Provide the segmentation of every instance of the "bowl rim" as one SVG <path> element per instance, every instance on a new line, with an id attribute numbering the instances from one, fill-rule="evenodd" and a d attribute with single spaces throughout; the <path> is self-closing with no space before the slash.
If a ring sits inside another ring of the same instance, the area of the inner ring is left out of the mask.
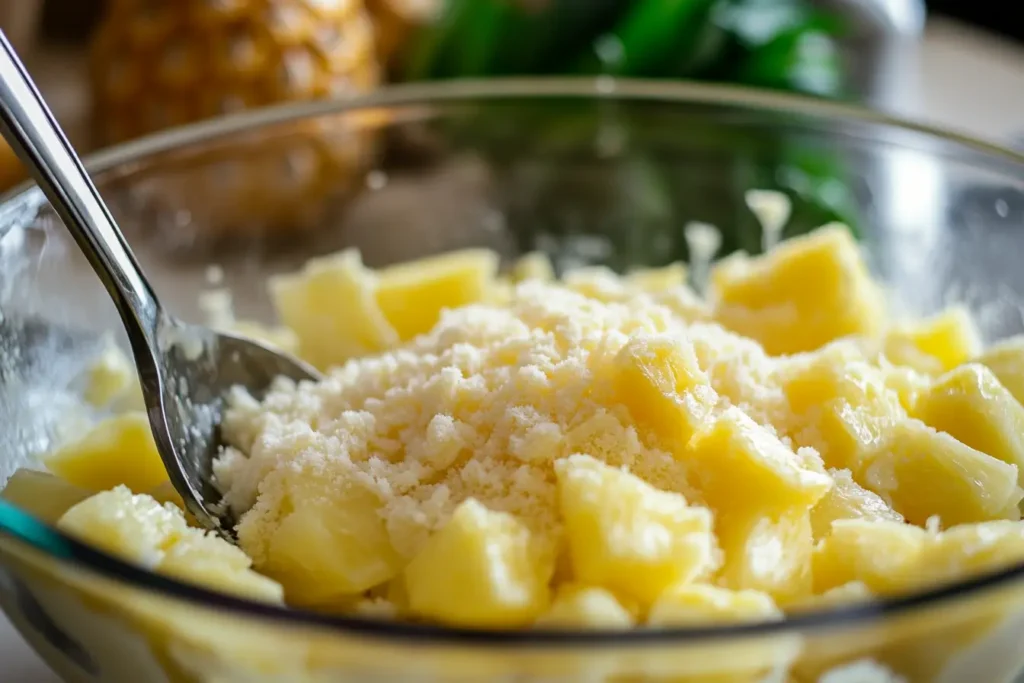
<path id="1" fill-rule="evenodd" d="M 115 582 L 208 609 L 220 609 L 240 617 L 255 617 L 286 626 L 328 628 L 342 635 L 439 644 L 515 648 L 639 646 L 703 643 L 727 639 L 779 636 L 799 631 L 856 626 L 1004 586 L 1024 577 L 1023 564 L 940 587 L 827 610 L 810 609 L 777 621 L 722 626 L 606 631 L 536 629 L 532 630 L 487 630 L 428 625 L 344 615 L 331 615 L 244 599 L 157 574 L 75 540 L 63 532 L 0 500 L 0 512 L 16 515 L 16 524 L 5 524 L 0 513 L 0 534 L 60 562 Z M 1024 153 L 979 138 L 851 104 L 774 91 L 718 84 L 622 79 L 603 77 L 514 78 L 391 85 L 363 95 L 271 106 L 169 129 L 87 155 L 83 161 L 90 172 L 99 173 L 179 148 L 267 126 L 326 115 L 393 107 L 428 106 L 462 101 L 543 100 L 562 97 L 663 102 L 667 104 L 722 105 L 767 112 L 798 114 L 813 118 L 874 124 L 951 143 L 1024 168 Z M 45 200 L 31 179 L 0 195 L 0 217 L 7 208 L 38 208 Z"/>

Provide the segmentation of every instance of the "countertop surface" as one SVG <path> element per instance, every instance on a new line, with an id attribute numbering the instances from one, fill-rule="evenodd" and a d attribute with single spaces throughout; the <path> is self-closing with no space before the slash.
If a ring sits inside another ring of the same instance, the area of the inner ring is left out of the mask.
<path id="1" fill-rule="evenodd" d="M 897 95 L 889 107 L 897 114 L 997 142 L 1016 140 L 1024 145 L 1024 48 L 952 22 L 936 20 L 929 23 L 925 39 L 913 51 L 905 78 L 896 84 Z M 40 56 L 30 67 L 73 141 L 85 139 L 84 127 L 74 114 L 84 96 L 84 82 L 73 77 L 75 68 L 64 54 Z M 4 683 L 59 683 L 59 679 L 30 651 L 6 620 L 0 615 L 0 661 Z"/>

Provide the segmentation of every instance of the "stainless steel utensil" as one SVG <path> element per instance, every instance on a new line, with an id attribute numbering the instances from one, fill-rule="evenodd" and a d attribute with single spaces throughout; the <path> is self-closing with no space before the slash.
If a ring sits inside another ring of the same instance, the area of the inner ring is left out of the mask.
<path id="1" fill-rule="evenodd" d="M 189 511 L 204 525 L 231 539 L 233 534 L 225 512 L 216 504 L 219 496 L 211 483 L 211 465 L 220 448 L 218 427 L 226 394 L 233 386 L 243 386 L 258 397 L 279 376 L 298 381 L 317 378 L 315 369 L 253 341 L 182 322 L 164 311 L 105 204 L 5 36 L 0 31 L 0 130 L 32 173 L 112 297 L 126 328 L 136 363 L 156 444 L 176 490 L 181 494 Z"/>

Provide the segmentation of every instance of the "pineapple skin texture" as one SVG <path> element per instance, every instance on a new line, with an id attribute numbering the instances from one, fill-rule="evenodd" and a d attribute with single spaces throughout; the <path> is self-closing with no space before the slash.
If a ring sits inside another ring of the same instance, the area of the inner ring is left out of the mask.
<path id="1" fill-rule="evenodd" d="M 127 0 L 114 0 L 96 31 L 91 54 L 92 88 L 96 118 L 105 142 L 114 143 L 155 131 L 241 110 L 280 102 L 315 99 L 374 89 L 380 80 L 372 20 L 362 3 L 349 1 L 319 2 L 303 0 L 245 0 L 220 6 L 198 0 L 161 0 L 142 8 Z"/>

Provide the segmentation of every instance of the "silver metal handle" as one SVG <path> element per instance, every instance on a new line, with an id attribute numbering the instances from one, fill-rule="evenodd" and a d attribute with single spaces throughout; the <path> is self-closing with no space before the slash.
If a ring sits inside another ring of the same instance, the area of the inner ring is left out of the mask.
<path id="1" fill-rule="evenodd" d="M 0 30 L 0 131 L 30 171 L 111 295 L 135 346 L 134 332 L 142 332 L 145 340 L 154 341 L 161 310 L 159 303 L 123 236 L 80 161 L 5 35 Z"/>

